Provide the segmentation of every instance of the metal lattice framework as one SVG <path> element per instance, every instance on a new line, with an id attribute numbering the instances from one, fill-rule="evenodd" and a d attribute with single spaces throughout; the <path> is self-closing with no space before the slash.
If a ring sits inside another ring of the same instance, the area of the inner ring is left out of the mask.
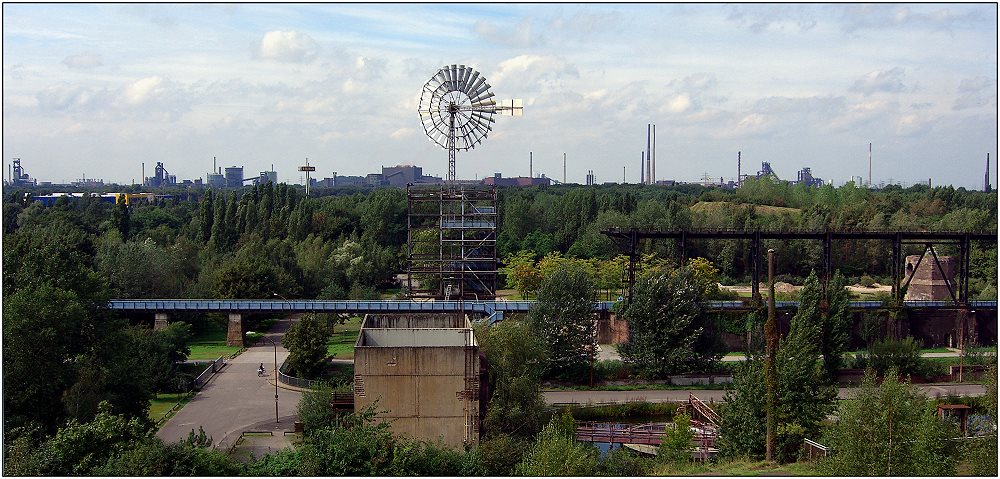
<path id="1" fill-rule="evenodd" d="M 425 187 L 410 186 L 407 191 L 408 207 L 408 295 L 413 298 L 434 298 L 440 300 L 483 300 L 495 298 L 497 284 L 497 196 L 494 188 L 454 188 L 441 186 Z"/>
<path id="2" fill-rule="evenodd" d="M 513 116 L 521 116 L 523 109 L 522 100 L 517 99 L 498 102 L 490 90 L 491 86 L 481 74 L 470 67 L 454 64 L 442 68 L 424 85 L 418 110 L 425 133 L 433 142 L 449 151 L 449 162 L 447 182 L 452 185 L 455 181 L 455 158 L 457 150 L 468 150 L 473 148 L 485 139 L 491 130 L 497 114 L 507 114 Z"/>

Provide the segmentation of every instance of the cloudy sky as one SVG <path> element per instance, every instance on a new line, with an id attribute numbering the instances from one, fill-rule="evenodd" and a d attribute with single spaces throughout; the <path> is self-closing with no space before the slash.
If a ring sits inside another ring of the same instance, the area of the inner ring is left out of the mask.
<path id="1" fill-rule="evenodd" d="M 247 177 L 274 165 L 282 182 L 301 182 L 295 168 L 308 157 L 318 176 L 361 175 L 400 163 L 422 165 L 426 174 L 446 175 L 448 154 L 425 136 L 417 112 L 422 85 L 443 65 L 466 64 L 484 73 L 498 98 L 523 98 L 524 117 L 500 117 L 488 139 L 474 150 L 458 153 L 458 178 L 528 175 L 528 152 L 533 152 L 535 171 L 561 180 L 563 152 L 568 157 L 567 180 L 582 183 L 587 170 L 594 170 L 598 181 L 622 181 L 624 165 L 629 182 L 637 182 L 648 122 L 657 125 L 657 178 L 699 182 L 703 176 L 735 178 L 737 150 L 742 152 L 743 173 L 754 172 L 767 160 L 781 178 L 794 179 L 801 166 L 838 185 L 854 175 L 868 176 L 868 142 L 873 143 L 873 181 L 919 182 L 981 188 L 987 153 L 995 164 L 997 153 L 997 8 L 996 4 L 758 5 L 397 4 L 393 5 L 170 4 L 3 4 L 3 140 L 4 178 L 11 158 L 20 157 L 27 172 L 42 181 L 67 182 L 84 176 L 119 182 L 139 181 L 143 161 L 150 176 L 157 160 L 180 179 L 205 177 L 215 156 L 219 166 L 245 166 Z"/>

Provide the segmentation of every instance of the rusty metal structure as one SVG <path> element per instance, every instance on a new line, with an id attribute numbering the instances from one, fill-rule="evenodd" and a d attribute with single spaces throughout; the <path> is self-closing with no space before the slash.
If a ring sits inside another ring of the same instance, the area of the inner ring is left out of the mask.
<path id="1" fill-rule="evenodd" d="M 989 244 L 997 242 L 997 232 L 862 231 L 803 231 L 683 230 L 674 231 L 630 230 L 612 228 L 600 232 L 610 238 L 629 259 L 626 282 L 628 286 L 626 298 L 630 298 L 635 281 L 635 268 L 640 255 L 639 242 L 645 239 L 675 239 L 679 245 L 681 264 L 687 261 L 687 245 L 689 240 L 704 239 L 750 240 L 752 296 L 758 298 L 762 269 L 761 262 L 762 240 L 815 240 L 821 242 L 823 268 L 820 273 L 825 292 L 833 271 L 833 241 L 878 240 L 889 243 L 893 292 L 892 296 L 896 303 L 901 303 L 903 298 L 901 292 L 907 287 L 912 276 L 904 278 L 904 246 L 917 245 L 925 247 L 914 268 L 919 267 L 919 262 L 929 250 L 937 267 L 942 268 L 933 247 L 946 245 L 957 249 L 958 272 L 956 280 L 947 282 L 950 300 L 959 308 L 967 308 L 969 304 L 968 288 L 969 284 L 970 255 L 973 242 Z"/>
<path id="2" fill-rule="evenodd" d="M 497 286 L 497 194 L 494 188 L 480 188 L 454 187 L 450 185 L 420 186 L 409 185 L 407 189 L 407 295 L 411 298 L 423 298 L 450 301 L 474 301 L 495 299 Z"/>

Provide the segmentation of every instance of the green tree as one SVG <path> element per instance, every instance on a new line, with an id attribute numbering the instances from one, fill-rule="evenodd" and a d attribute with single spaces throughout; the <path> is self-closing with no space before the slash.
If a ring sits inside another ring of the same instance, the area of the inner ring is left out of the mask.
<path id="1" fill-rule="evenodd" d="M 674 423 L 673 427 L 666 430 L 658 448 L 657 457 L 661 461 L 675 464 L 688 462 L 691 458 L 692 443 L 694 436 L 690 429 L 691 417 L 687 414 L 679 414 L 674 416 Z"/>
<path id="2" fill-rule="evenodd" d="M 618 347 L 623 360 L 634 367 L 636 372 L 643 377 L 657 378 L 669 375 L 710 368 L 717 362 L 723 350 L 714 337 L 708 314 L 704 313 L 701 306 L 705 285 L 696 280 L 695 272 L 690 268 L 684 268 L 673 273 L 665 271 L 648 275 L 637 281 L 632 300 L 623 311 L 622 315 L 629 323 L 630 335 L 628 341 Z"/>
<path id="3" fill-rule="evenodd" d="M 129 419 L 125 416 L 112 414 L 110 404 L 102 403 L 94 420 L 82 423 L 72 419 L 51 438 L 39 444 L 33 453 L 20 457 L 17 464 L 4 463 L 5 472 L 11 472 L 18 475 L 90 475 L 98 467 L 107 462 L 109 458 L 126 450 L 135 442 L 147 436 L 146 426 L 136 419 Z"/>
<path id="4" fill-rule="evenodd" d="M 594 289 L 590 276 L 585 269 L 572 263 L 559 266 L 544 282 L 537 296 L 537 302 L 529 314 L 532 326 L 548 347 L 548 358 L 546 374 L 563 377 L 582 378 L 596 355 L 596 322 L 592 308 Z"/>
<path id="5" fill-rule="evenodd" d="M 763 360 L 759 357 L 749 357 L 736 366 L 733 375 L 733 381 L 726 393 L 723 406 L 720 411 L 720 435 L 718 439 L 720 455 L 731 458 L 746 457 L 756 458 L 764 456 L 766 427 L 765 428 L 766 397 Z"/>
<path id="6" fill-rule="evenodd" d="M 315 378 L 323 371 L 327 354 L 327 344 L 332 331 L 327 321 L 316 314 L 306 314 L 285 333 L 281 343 L 289 350 L 288 362 L 291 372 L 306 378 Z"/>
<path id="7" fill-rule="evenodd" d="M 82 352 L 82 331 L 90 316 L 76 294 L 47 284 L 43 284 L 35 288 L 22 289 L 9 296 L 5 294 L 3 304 L 3 381 L 6 387 L 3 395 L 5 432 L 10 428 L 34 423 L 51 432 L 66 415 L 61 401 L 63 393 L 75 380 L 75 365 L 64 363 Z M 38 371 L 47 371 L 43 376 Z"/>
<path id="8" fill-rule="evenodd" d="M 804 438 L 808 436 L 814 437 L 818 434 L 820 423 L 834 408 L 837 391 L 824 374 L 822 363 L 819 359 L 820 325 L 818 302 L 821 293 L 815 276 L 811 275 L 802 291 L 800 308 L 791 321 L 789 333 L 779 345 L 776 355 L 776 365 L 778 377 L 778 403 L 776 413 L 776 441 L 775 458 L 782 462 L 794 461 L 797 457 Z"/>
<path id="9" fill-rule="evenodd" d="M 308 476 L 391 476 L 393 456 L 396 441 L 391 432 L 389 424 L 385 422 L 376 422 L 374 408 L 347 416 L 336 426 L 322 429 L 311 432 L 306 442 L 299 447 L 298 452 L 300 464 L 297 474 Z"/>
<path id="10" fill-rule="evenodd" d="M 997 403 L 998 395 L 997 382 L 997 367 L 994 363 L 986 373 L 985 380 L 986 391 L 984 395 L 980 397 L 980 404 L 986 416 L 985 424 L 987 428 L 986 434 L 977 438 L 968 441 L 963 451 L 964 461 L 971 465 L 971 474 L 977 476 L 995 476 L 998 471 L 998 441 L 997 418 L 998 414 Z"/>
<path id="11" fill-rule="evenodd" d="M 514 475 L 527 476 L 591 476 L 597 473 L 600 466 L 597 449 L 589 444 L 577 442 L 573 436 L 572 427 L 568 432 L 558 416 L 554 416 L 547 426 L 539 433 L 534 445 L 514 471 Z"/>
<path id="12" fill-rule="evenodd" d="M 113 211 L 112 217 L 112 221 L 116 229 L 124 240 L 128 240 L 130 236 L 130 213 L 127 204 L 123 201 L 117 203 Z"/>
<path id="13" fill-rule="evenodd" d="M 537 267 L 536 267 L 533 262 L 517 264 L 510 273 L 515 287 L 523 299 L 528 299 L 530 295 L 537 291 L 542 283 L 542 279 L 541 274 Z"/>
<path id="14" fill-rule="evenodd" d="M 950 476 L 955 474 L 955 443 L 949 440 L 958 433 L 951 421 L 942 421 L 935 416 L 934 407 L 919 390 L 909 383 L 898 381 L 896 371 L 890 371 L 879 385 L 873 371 L 868 369 L 860 387 L 852 393 L 850 400 L 841 402 L 838 411 L 838 421 L 829 428 L 825 443 L 836 452 L 823 462 L 825 472 L 837 476 Z"/>
<path id="15" fill-rule="evenodd" d="M 211 236 L 213 227 L 214 215 L 212 190 L 208 190 L 201 200 L 199 205 L 198 214 L 198 219 L 199 231 L 198 238 L 202 244 L 207 244 Z"/>
<path id="16" fill-rule="evenodd" d="M 476 337 L 489 365 L 489 383 L 491 394 L 483 424 L 484 433 L 488 436 L 507 434 L 519 437 L 532 437 L 543 427 L 546 407 L 540 386 L 540 379 L 546 363 L 546 348 L 529 324 L 515 319 L 508 319 L 491 326 L 483 324 L 476 327 Z"/>
<path id="17" fill-rule="evenodd" d="M 836 378 L 836 371 L 843 366 L 843 355 L 848 347 L 853 318 L 849 308 L 850 293 L 846 288 L 846 279 L 838 270 L 834 275 L 828 287 L 828 304 L 826 312 L 822 315 L 820 352 L 823 357 L 823 364 L 826 377 L 831 381 Z"/>

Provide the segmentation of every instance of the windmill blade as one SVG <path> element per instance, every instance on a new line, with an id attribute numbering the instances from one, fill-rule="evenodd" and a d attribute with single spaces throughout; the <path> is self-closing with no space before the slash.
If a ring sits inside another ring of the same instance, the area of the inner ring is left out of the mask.
<path id="1" fill-rule="evenodd" d="M 463 70 L 461 72 L 461 77 L 459 83 L 459 90 L 467 94 L 468 81 L 472 73 L 472 68 L 466 67 L 463 66 Z"/>
<path id="2" fill-rule="evenodd" d="M 459 71 L 459 66 L 454 63 L 451 67 L 451 72 L 452 84 L 450 90 L 453 91 L 458 90 L 458 81 L 460 76 Z"/>
<path id="3" fill-rule="evenodd" d="M 447 81 L 445 84 L 445 90 L 450 91 L 454 90 L 455 77 L 453 68 L 451 68 L 455 66 L 445 67 L 445 74 Z"/>
<path id="4" fill-rule="evenodd" d="M 470 90 L 471 90 L 469 94 L 470 98 L 476 98 L 490 88 L 490 85 L 486 83 L 486 77 L 480 76 L 471 87 Z"/>
<path id="5" fill-rule="evenodd" d="M 496 105 L 495 100 L 493 100 L 494 94 L 491 92 L 487 92 L 485 95 L 472 101 L 471 106 L 476 107 L 492 107 Z"/>
<path id="6" fill-rule="evenodd" d="M 480 77 L 479 72 L 474 70 L 470 70 L 471 74 L 466 84 L 467 88 L 466 87 L 465 93 L 472 99 L 475 95 L 476 83 Z"/>
<path id="7" fill-rule="evenodd" d="M 483 85 L 479 87 L 479 90 L 475 96 L 470 97 L 472 102 L 476 102 L 493 96 L 493 94 L 490 90 L 490 86 L 488 83 L 484 83 Z"/>
<path id="8" fill-rule="evenodd" d="M 480 111 L 472 110 L 471 113 L 472 117 L 479 123 L 494 123 L 496 120 L 489 115 L 486 115 Z"/>

